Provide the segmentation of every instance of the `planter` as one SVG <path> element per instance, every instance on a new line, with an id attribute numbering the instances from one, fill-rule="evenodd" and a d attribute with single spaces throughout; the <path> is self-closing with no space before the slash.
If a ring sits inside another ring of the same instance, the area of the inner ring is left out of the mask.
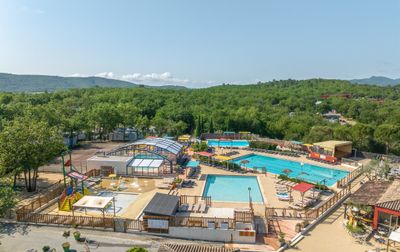
<path id="1" fill-rule="evenodd" d="M 43 252 L 49 252 L 50 251 L 50 247 L 48 246 L 43 246 L 42 249 Z"/>
<path id="2" fill-rule="evenodd" d="M 68 242 L 66 242 L 62 244 L 63 251 L 65 252 L 69 252 L 70 250 L 70 243 Z"/>
<path id="3" fill-rule="evenodd" d="M 76 241 L 80 241 L 80 239 L 81 233 L 79 231 L 75 231 L 73 234 Z"/>

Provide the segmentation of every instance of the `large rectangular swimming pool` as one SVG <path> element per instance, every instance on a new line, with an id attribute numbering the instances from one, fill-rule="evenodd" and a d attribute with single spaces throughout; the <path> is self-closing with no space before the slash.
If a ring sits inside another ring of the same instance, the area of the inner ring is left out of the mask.
<path id="1" fill-rule="evenodd" d="M 337 181 L 346 176 L 349 172 L 341 170 L 329 168 L 313 165 L 306 163 L 302 164 L 298 162 L 261 155 L 255 154 L 252 154 L 244 156 L 232 160 L 232 162 L 240 165 L 245 168 L 255 168 L 261 170 L 264 166 L 267 172 L 277 174 L 285 174 L 283 171 L 287 169 L 286 173 L 289 177 L 294 178 L 298 178 L 309 182 L 314 183 L 324 184 L 328 186 L 332 186 Z"/>
<path id="2" fill-rule="evenodd" d="M 229 202 L 249 202 L 249 192 L 248 188 L 251 188 L 250 194 L 253 202 L 258 203 L 263 203 L 263 197 L 259 186 L 258 181 L 256 176 L 239 176 L 217 175 L 207 175 L 206 185 L 203 192 L 203 196 L 211 196 L 212 201 Z"/>
<path id="3" fill-rule="evenodd" d="M 233 147 L 249 147 L 249 141 L 245 140 L 224 140 L 215 139 L 211 139 L 207 140 L 208 147 L 222 147 L 226 148 Z"/>

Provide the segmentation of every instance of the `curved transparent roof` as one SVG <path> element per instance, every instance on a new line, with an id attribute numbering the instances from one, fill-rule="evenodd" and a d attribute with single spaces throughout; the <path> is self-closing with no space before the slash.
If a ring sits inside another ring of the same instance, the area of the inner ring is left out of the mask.
<path id="1" fill-rule="evenodd" d="M 145 138 L 147 139 L 142 139 L 129 144 L 124 147 L 130 146 L 141 145 L 149 145 L 157 147 L 165 150 L 176 155 L 177 154 L 182 150 L 183 146 L 183 145 L 173 140 L 162 138 Z"/>

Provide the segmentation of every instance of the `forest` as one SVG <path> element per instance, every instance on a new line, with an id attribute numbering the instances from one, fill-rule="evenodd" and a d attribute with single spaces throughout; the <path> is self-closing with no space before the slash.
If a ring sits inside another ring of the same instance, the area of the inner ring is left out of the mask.
<path id="1" fill-rule="evenodd" d="M 308 80 L 286 80 L 248 85 L 225 85 L 201 89 L 157 89 L 144 87 L 122 88 L 103 88 L 73 89 L 48 93 L 0 93 L 0 129 L 4 129 L 11 121 L 22 118 L 27 122 L 44 122 L 50 127 L 55 127 L 61 132 L 71 133 L 83 131 L 89 135 L 93 132 L 97 132 L 103 136 L 117 127 L 135 127 L 146 132 L 150 126 L 154 126 L 158 134 L 176 136 L 184 133 L 195 134 L 220 130 L 237 131 L 246 131 L 272 138 L 313 142 L 331 139 L 354 141 L 354 147 L 360 150 L 384 153 L 400 154 L 400 101 L 399 96 L 400 86 L 386 87 L 353 84 L 341 80 L 312 79 Z M 324 121 L 320 115 L 333 109 L 358 123 L 352 126 Z"/>
<path id="2" fill-rule="evenodd" d="M 62 135 L 72 136 L 78 132 L 84 132 L 89 139 L 95 136 L 101 139 L 118 127 L 134 127 L 148 134 L 150 129 L 155 129 L 156 134 L 174 136 L 186 133 L 198 136 L 202 133 L 221 131 L 249 131 L 264 137 L 303 141 L 309 143 L 332 139 L 353 141 L 353 146 L 359 150 L 400 155 L 400 86 L 386 87 L 352 84 L 347 81 L 320 79 L 287 80 L 247 85 L 224 85 L 201 89 L 165 89 L 140 86 L 128 88 L 111 88 L 99 87 L 38 93 L 0 93 L 0 213 L 4 214 L 15 205 L 17 200 L 15 188 L 17 176 L 24 176 L 26 190 L 30 192 L 35 191 L 38 168 L 51 160 L 65 150 Z M 356 123 L 349 125 L 343 125 L 324 120 L 321 114 L 334 110 Z"/>

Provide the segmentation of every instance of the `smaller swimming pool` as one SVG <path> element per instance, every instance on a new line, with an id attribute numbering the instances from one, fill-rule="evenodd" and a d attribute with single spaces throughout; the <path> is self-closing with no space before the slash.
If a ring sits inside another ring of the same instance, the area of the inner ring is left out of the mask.
<path id="1" fill-rule="evenodd" d="M 122 214 L 127 210 L 128 206 L 136 200 L 137 196 L 136 194 L 131 194 L 114 192 L 110 191 L 103 191 L 98 194 L 98 196 L 105 197 L 115 197 L 115 209 L 116 214 Z M 106 209 L 106 213 L 112 214 L 114 213 L 114 209 L 112 205 L 111 205 Z"/>
<path id="2" fill-rule="evenodd" d="M 245 140 L 224 140 L 214 139 L 211 139 L 207 140 L 207 145 L 210 147 L 222 147 L 226 148 L 233 147 L 249 147 L 249 141 Z"/>
<path id="3" fill-rule="evenodd" d="M 251 188 L 250 194 L 253 202 L 258 203 L 263 203 L 263 197 L 259 186 L 258 181 L 256 176 L 240 176 L 218 175 L 207 175 L 206 185 L 204 186 L 203 196 L 211 196 L 212 201 L 229 202 L 236 202 L 238 203 L 249 202 L 249 192 L 248 188 Z"/>

